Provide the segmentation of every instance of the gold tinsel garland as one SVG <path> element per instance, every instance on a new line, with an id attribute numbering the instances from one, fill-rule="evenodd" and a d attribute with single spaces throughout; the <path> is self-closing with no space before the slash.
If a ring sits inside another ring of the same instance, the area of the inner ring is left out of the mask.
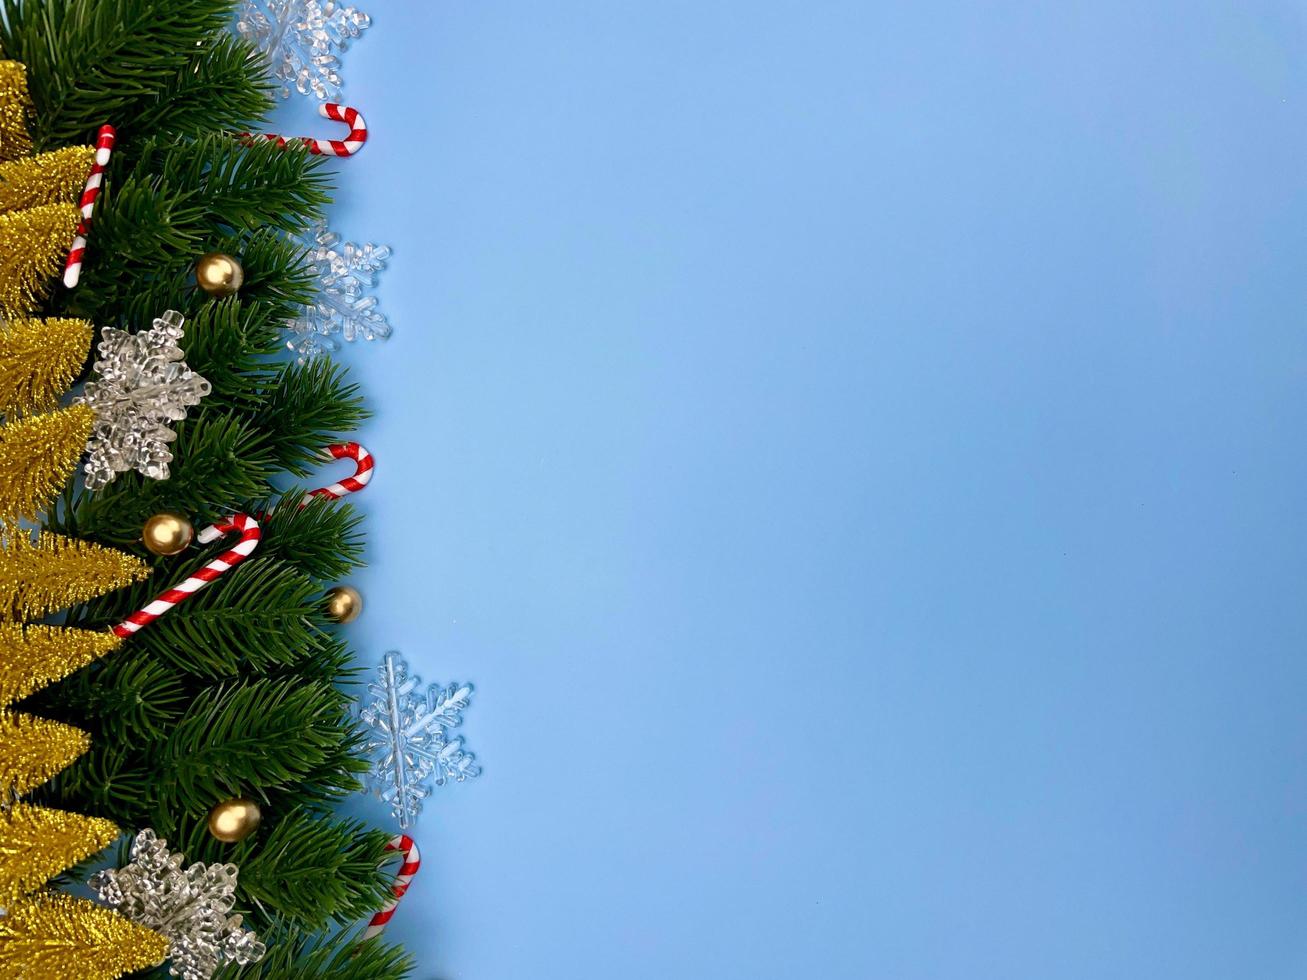
<path id="1" fill-rule="evenodd" d="M 16 318 L 0 326 L 0 413 L 11 419 L 53 409 L 80 372 L 90 350 L 94 331 L 90 321 L 67 318 Z"/>

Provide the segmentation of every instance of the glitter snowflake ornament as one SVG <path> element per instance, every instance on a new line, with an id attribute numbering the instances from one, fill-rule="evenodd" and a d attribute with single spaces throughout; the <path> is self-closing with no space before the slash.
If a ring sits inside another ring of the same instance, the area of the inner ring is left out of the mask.
<path id="1" fill-rule="evenodd" d="M 279 95 L 289 99 L 292 87 L 302 95 L 312 94 L 321 101 L 336 100 L 340 97 L 340 56 L 371 24 L 370 17 L 356 8 L 329 0 L 244 0 L 237 23 L 237 32 L 268 57 L 274 79 L 282 83 Z"/>
<path id="2" fill-rule="evenodd" d="M 384 315 L 377 309 L 378 300 L 373 290 L 391 252 L 388 246 L 345 242 L 322 221 L 310 230 L 306 243 L 308 264 L 318 280 L 318 295 L 302 316 L 288 322 L 286 328 L 290 335 L 286 345 L 298 355 L 301 362 L 314 355 L 338 350 L 342 342 L 383 339 L 390 336 L 391 328 Z"/>
<path id="3" fill-rule="evenodd" d="M 412 826 L 430 792 L 452 780 L 460 783 L 481 773 L 473 755 L 464 751 L 461 737 L 450 737 L 450 730 L 461 724 L 463 711 L 468 707 L 473 689 L 471 685 L 431 685 L 424 697 L 419 694 L 420 678 L 412 675 L 399 652 L 386 653 L 375 681 L 368 685 L 368 702 L 360 711 L 361 720 L 373 730 L 366 749 L 373 759 L 373 767 L 365 778 L 380 799 L 388 803 L 403 829 Z"/>
<path id="4" fill-rule="evenodd" d="M 88 882 L 103 902 L 138 924 L 158 932 L 169 940 L 170 974 L 188 980 L 208 980 L 218 968 L 226 964 L 250 965 L 261 959 L 267 950 L 252 931 L 243 929 L 241 915 L 228 915 L 234 904 L 238 870 L 234 864 L 208 865 L 196 862 L 183 870 L 184 856 L 169 852 L 167 842 L 146 828 L 135 837 L 131 849 L 131 862 L 120 869 L 107 869 L 94 874 Z"/>
<path id="5" fill-rule="evenodd" d="M 177 311 L 169 310 L 146 330 L 133 334 L 111 327 L 103 328 L 92 379 L 72 402 L 85 404 L 95 410 L 96 418 L 87 447 L 89 455 L 85 467 L 85 485 L 90 490 L 101 489 L 121 473 L 134 470 L 154 479 L 168 479 L 172 454 L 167 445 L 177 438 L 168 423 L 185 419 L 187 407 L 195 405 L 212 390 L 209 381 L 187 367 L 181 346 L 184 318 Z"/>

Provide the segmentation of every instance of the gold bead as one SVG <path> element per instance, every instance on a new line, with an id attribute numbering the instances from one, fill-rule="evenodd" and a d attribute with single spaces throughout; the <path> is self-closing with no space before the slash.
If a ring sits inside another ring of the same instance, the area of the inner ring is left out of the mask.
<path id="1" fill-rule="evenodd" d="M 334 587 L 326 593 L 325 602 L 325 611 L 328 618 L 333 622 L 339 624 L 346 624 L 355 621 L 363 610 L 363 599 L 360 593 L 351 586 L 344 585 Z"/>
<path id="2" fill-rule="evenodd" d="M 242 287 L 244 275 L 242 266 L 237 259 L 224 253 L 212 252 L 201 256 L 196 265 L 195 273 L 197 283 L 201 289 L 211 296 L 221 298 L 233 295 Z"/>
<path id="3" fill-rule="evenodd" d="M 261 811 L 257 803 L 252 800 L 244 798 L 237 798 L 219 802 L 209 812 L 207 824 L 210 834 L 216 839 L 225 843 L 235 843 L 245 838 L 257 828 L 261 821 Z"/>
<path id="4" fill-rule="evenodd" d="M 154 515 L 147 520 L 143 528 L 142 540 L 146 548 L 154 554 L 161 556 L 174 556 L 189 547 L 193 539 L 194 531 L 192 524 L 184 516 L 165 512 Z"/>

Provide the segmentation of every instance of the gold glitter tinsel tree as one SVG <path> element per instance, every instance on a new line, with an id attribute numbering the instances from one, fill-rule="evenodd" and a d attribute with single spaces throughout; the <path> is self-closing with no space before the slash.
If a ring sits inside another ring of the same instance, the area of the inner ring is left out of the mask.
<path id="1" fill-rule="evenodd" d="M 0 162 L 0 213 L 0 315 L 11 318 L 31 312 L 48 294 L 51 282 L 61 269 L 81 218 L 77 203 L 96 151 L 90 146 L 74 146 L 30 157 L 32 146 L 25 121 L 30 107 L 24 65 L 11 61 L 0 61 Z"/>
<path id="2" fill-rule="evenodd" d="M 44 320 L 32 318 L 16 318 L 0 325 L 0 413 L 12 421 L 16 418 L 52 409 L 80 372 L 90 350 L 94 331 L 91 323 L 81 319 L 55 318 Z"/>
<path id="3" fill-rule="evenodd" d="M 0 916 L 0 980 L 108 980 L 161 963 L 169 950 L 166 939 L 97 904 L 49 890 L 51 878 L 106 847 L 119 833 L 111 821 L 34 806 L 19 800 L 77 759 L 91 744 L 88 734 L 70 725 L 14 712 L 12 704 L 112 651 L 119 643 L 115 636 L 25 622 L 140 580 L 149 573 L 144 563 L 128 554 L 51 534 L 32 535 L 19 521 L 35 519 L 69 480 L 87 442 L 95 415 L 86 405 L 51 411 L 84 360 L 91 341 L 91 325 L 72 321 L 37 322 L 20 318 L 0 331 L 0 409 L 9 421 L 0 431 L 0 698 Z M 0 314 L 19 318 L 34 308 L 59 270 L 80 216 L 74 204 L 91 157 L 81 147 L 28 159 L 25 76 L 20 65 L 0 61 L 0 160 L 0 219 Z"/>

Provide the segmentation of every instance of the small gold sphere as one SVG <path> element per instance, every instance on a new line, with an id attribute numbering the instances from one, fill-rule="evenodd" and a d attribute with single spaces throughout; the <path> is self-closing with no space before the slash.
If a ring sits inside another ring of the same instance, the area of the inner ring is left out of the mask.
<path id="1" fill-rule="evenodd" d="M 257 828 L 261 821 L 261 810 L 256 802 L 245 798 L 236 798 L 219 802 L 209 812 L 207 824 L 210 834 L 219 841 L 226 843 L 235 843 L 245 838 Z"/>
<path id="2" fill-rule="evenodd" d="M 143 528 L 142 540 L 146 548 L 155 555 L 164 556 L 173 556 L 188 548 L 193 539 L 194 529 L 189 520 L 178 514 L 165 512 L 154 515 L 147 520 Z"/>
<path id="3" fill-rule="evenodd" d="M 339 624 L 346 624 L 355 621 L 363 610 L 363 598 L 357 590 L 350 586 L 343 585 L 333 587 L 326 593 L 325 602 L 325 609 L 327 617 L 333 622 Z"/>
<path id="4" fill-rule="evenodd" d="M 233 295 L 242 287 L 244 275 L 242 266 L 237 259 L 224 253 L 212 252 L 204 254 L 197 262 L 195 272 L 197 283 L 201 289 L 211 296 L 221 298 Z"/>

